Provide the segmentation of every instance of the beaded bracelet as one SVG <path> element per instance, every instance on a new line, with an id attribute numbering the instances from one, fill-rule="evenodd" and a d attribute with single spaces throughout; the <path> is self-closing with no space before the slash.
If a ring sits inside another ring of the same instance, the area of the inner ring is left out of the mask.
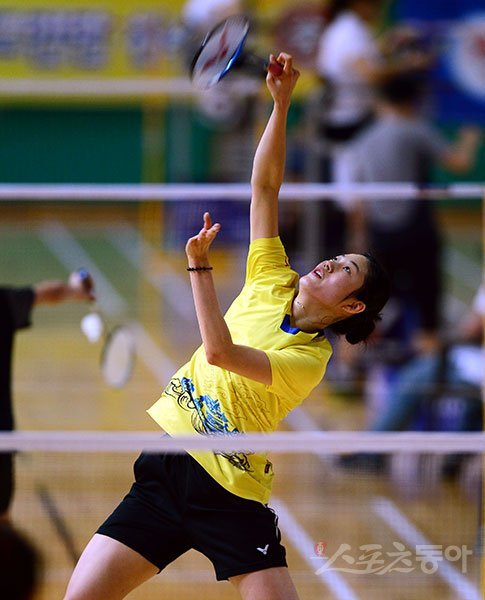
<path id="1" fill-rule="evenodd" d="M 186 270 L 189 271 L 196 271 L 194 272 L 201 271 L 208 271 L 213 270 L 213 267 L 211 266 L 201 266 L 199 267 L 187 267 Z"/>

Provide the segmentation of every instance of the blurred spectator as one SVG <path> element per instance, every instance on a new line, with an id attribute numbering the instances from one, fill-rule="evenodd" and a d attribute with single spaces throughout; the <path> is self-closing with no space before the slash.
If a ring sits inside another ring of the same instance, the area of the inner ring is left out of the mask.
<path id="1" fill-rule="evenodd" d="M 186 25 L 193 31 L 199 31 L 203 36 L 206 33 L 219 22 L 228 17 L 235 14 L 239 14 L 243 12 L 243 2 L 240 0 L 205 0 L 202 2 L 199 0 L 187 0 L 183 8 L 183 19 Z"/>
<path id="2" fill-rule="evenodd" d="M 15 333 L 19 330 L 30 326 L 31 313 L 34 306 L 45 304 L 58 304 L 68 301 L 89 301 L 94 299 L 93 292 L 93 282 L 89 276 L 82 278 L 76 270 L 71 274 L 69 282 L 57 281 L 42 281 L 34 285 L 25 287 L 0 287 L 0 431 L 11 431 L 14 427 L 14 422 L 12 400 L 12 359 Z M 13 454 L 0 452 L 0 522 L 8 519 L 8 513 L 13 495 L 14 477 Z M 0 594 L 1 598 L 11 598 Z"/>
<path id="3" fill-rule="evenodd" d="M 405 314 L 400 310 L 399 317 L 402 337 L 402 320 L 407 317 L 410 324 L 404 337 L 409 337 L 410 352 L 433 350 L 440 324 L 441 302 L 441 248 L 440 233 L 431 201 L 416 199 L 407 200 L 383 199 L 357 202 L 349 214 L 349 244 L 354 250 L 365 247 L 381 259 L 393 282 L 393 297 L 398 300 L 398 306 L 407 308 Z M 419 185 L 431 182 L 433 165 L 437 162 L 453 172 L 464 172 L 472 166 L 480 135 L 479 130 L 473 127 L 461 129 L 457 142 L 452 145 L 444 141 L 436 130 L 419 117 L 420 102 L 424 90 L 423 77 L 411 75 L 401 75 L 390 78 L 379 86 L 380 101 L 377 120 L 353 143 L 353 164 L 352 181 L 362 183 L 385 182 L 407 182 Z"/>
<path id="4" fill-rule="evenodd" d="M 441 339 L 434 352 L 417 356 L 400 370 L 390 388 L 386 405 L 372 415 L 372 421 L 368 429 L 377 432 L 411 430 L 481 431 L 483 424 L 483 410 L 481 396 L 483 381 L 483 368 L 485 357 L 483 343 L 483 331 L 485 312 L 485 288 L 483 283 L 476 294 L 472 305 L 454 331 Z M 380 473 L 388 464 L 388 455 L 379 454 L 359 453 L 340 457 L 339 463 L 343 468 L 360 469 Z M 445 401 L 452 405 L 453 409 L 449 415 L 443 414 Z M 460 459 L 455 466 L 452 460 L 448 466 L 457 467 L 460 463 Z"/>
<path id="5" fill-rule="evenodd" d="M 7 523 L 0 523 L 0 598 L 7 600 L 33 600 L 39 581 L 41 568 L 39 554 L 30 541 L 22 534 Z"/>
<path id="6" fill-rule="evenodd" d="M 310 179 L 331 182 L 344 185 L 351 182 L 352 154 L 350 142 L 373 122 L 375 105 L 374 86 L 387 77 L 429 66 L 430 56 L 417 45 L 408 45 L 409 35 L 393 36 L 393 42 L 386 45 L 378 43 L 375 30 L 384 5 L 384 0 L 332 0 L 325 4 L 327 22 L 320 39 L 316 60 L 316 70 L 324 85 L 313 101 L 314 116 L 310 119 L 317 123 L 318 135 L 317 152 L 320 156 L 320 160 L 313 159 L 313 167 L 307 175 Z M 332 227 L 324 231 L 324 254 L 339 253 L 343 244 L 343 238 L 338 236 L 337 232 L 344 232 L 345 219 L 344 210 L 348 199 L 340 197 L 335 203 L 327 202 L 324 209 L 326 214 L 321 223 L 332 223 Z M 342 226 L 333 226 L 337 219 Z M 404 43 L 408 51 L 401 51 Z"/>
<path id="7" fill-rule="evenodd" d="M 423 400 L 437 394 L 441 388 L 450 390 L 459 386 L 463 392 L 475 390 L 475 399 L 480 399 L 480 391 L 483 381 L 483 368 L 485 357 L 482 344 L 483 338 L 483 320 L 485 316 L 485 288 L 482 284 L 477 293 L 472 306 L 457 327 L 455 332 L 439 345 L 435 352 L 419 356 L 403 367 L 392 390 L 392 399 L 385 410 L 379 414 L 371 426 L 372 431 L 396 431 L 408 428 L 420 407 Z M 477 419 L 475 423 L 468 423 L 466 429 L 481 430 L 481 420 Z"/>

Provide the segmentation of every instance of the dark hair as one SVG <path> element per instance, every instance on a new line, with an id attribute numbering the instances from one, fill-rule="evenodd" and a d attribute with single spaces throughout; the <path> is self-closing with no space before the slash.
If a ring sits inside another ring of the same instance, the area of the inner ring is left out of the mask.
<path id="1" fill-rule="evenodd" d="M 10 600 L 27 600 L 32 597 L 38 583 L 41 567 L 39 554 L 28 538 L 8 523 L 0 523 L 0 530 L 0 575 L 1 588 L 4 593 L 4 597 Z"/>
<path id="2" fill-rule="evenodd" d="M 366 253 L 361 254 L 367 258 L 367 273 L 363 285 L 357 290 L 352 292 L 351 296 L 365 303 L 366 307 L 364 311 L 335 323 L 327 329 L 338 335 L 345 335 L 346 340 L 351 344 L 356 344 L 366 340 L 374 330 L 377 322 L 381 320 L 381 311 L 389 298 L 390 292 L 390 280 L 388 275 L 384 269 L 376 259 L 370 254 Z"/>
<path id="3" fill-rule="evenodd" d="M 425 72 L 414 71 L 414 72 L 405 73 L 384 78 L 382 82 L 377 85 L 377 93 L 380 98 L 393 105 L 405 105 L 417 103 L 423 99 L 427 91 L 427 81 Z"/>
<path id="4" fill-rule="evenodd" d="M 325 16 L 326 24 L 328 25 L 334 21 L 341 13 L 347 10 L 354 4 L 355 0 L 330 0 L 325 2 L 323 11 Z M 367 0 L 375 4 L 379 4 L 382 0 Z"/>
<path id="5" fill-rule="evenodd" d="M 350 0 L 330 0 L 325 3 L 324 10 L 326 19 L 326 23 L 329 24 L 336 19 L 339 14 L 348 8 L 350 4 Z"/>

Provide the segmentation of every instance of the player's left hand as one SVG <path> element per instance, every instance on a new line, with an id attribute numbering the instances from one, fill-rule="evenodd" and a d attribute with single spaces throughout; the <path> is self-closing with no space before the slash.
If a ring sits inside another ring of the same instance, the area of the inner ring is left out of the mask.
<path id="1" fill-rule="evenodd" d="M 207 260 L 210 247 L 221 227 L 219 223 L 212 224 L 212 221 L 209 213 L 205 211 L 203 218 L 203 226 L 199 233 L 188 240 L 185 248 L 186 254 L 188 258 L 194 261 L 203 262 Z"/>

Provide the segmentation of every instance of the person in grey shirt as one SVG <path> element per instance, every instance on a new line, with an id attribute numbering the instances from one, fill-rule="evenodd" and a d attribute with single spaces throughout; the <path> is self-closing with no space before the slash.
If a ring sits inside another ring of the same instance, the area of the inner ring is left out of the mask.
<path id="1" fill-rule="evenodd" d="M 417 322 L 410 340 L 412 351 L 423 352 L 434 350 L 436 343 L 436 335 L 440 322 L 441 294 L 441 246 L 439 226 L 436 221 L 433 202 L 420 199 L 377 199 L 365 201 L 355 200 L 348 214 L 351 246 L 355 248 L 367 247 L 381 259 L 392 279 L 394 296 L 408 306 L 413 306 Z M 390 78 L 379 86 L 379 117 L 354 143 L 353 181 L 364 183 L 387 182 L 407 182 L 422 186 L 430 182 L 434 165 L 439 164 L 454 172 L 464 172 L 472 166 L 479 139 L 479 132 L 475 127 L 462 128 L 455 144 L 447 143 L 434 128 L 419 117 L 419 104 L 424 88 L 422 78 L 414 75 L 404 75 Z"/>

